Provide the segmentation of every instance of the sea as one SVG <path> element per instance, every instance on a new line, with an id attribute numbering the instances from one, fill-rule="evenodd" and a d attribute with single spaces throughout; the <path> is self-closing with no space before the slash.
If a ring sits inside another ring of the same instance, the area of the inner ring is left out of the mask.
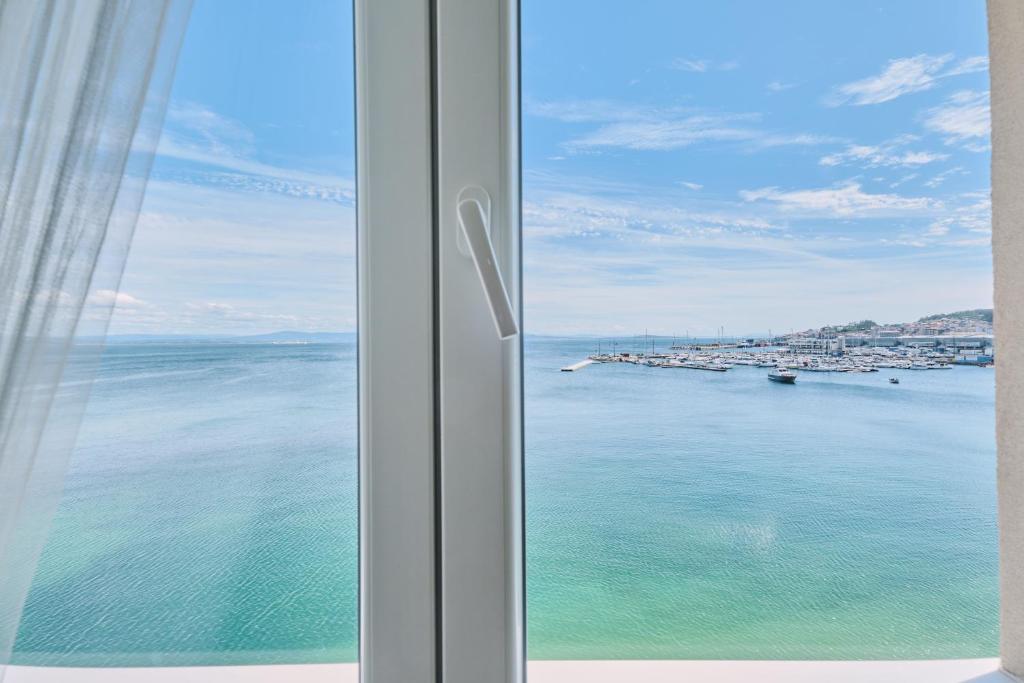
<path id="1" fill-rule="evenodd" d="M 994 381 L 992 368 L 960 367 L 944 371 L 885 370 L 871 374 L 801 373 L 794 386 L 768 382 L 765 369 L 737 366 L 725 373 L 612 364 L 559 372 L 597 350 L 597 339 L 529 337 L 525 341 L 525 414 L 527 638 L 530 659 L 910 659 L 996 656 L 998 649 L 998 561 L 995 490 Z M 25 608 L 13 658 L 14 663 L 71 666 L 217 665 L 356 661 L 358 650 L 357 391 L 355 339 L 333 343 L 286 344 L 197 341 L 110 343 L 92 390 L 59 507 Z"/>

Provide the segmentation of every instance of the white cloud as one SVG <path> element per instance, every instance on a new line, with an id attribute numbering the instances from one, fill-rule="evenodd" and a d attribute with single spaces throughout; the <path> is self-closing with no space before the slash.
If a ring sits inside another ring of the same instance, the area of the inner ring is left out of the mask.
<path id="1" fill-rule="evenodd" d="M 946 159 L 948 154 L 923 151 L 900 150 L 908 142 L 913 141 L 913 138 L 898 138 L 876 146 L 850 144 L 843 151 L 824 156 L 818 161 L 823 166 L 835 166 L 851 164 L 867 168 L 882 167 L 915 167 Z"/>
<path id="2" fill-rule="evenodd" d="M 992 294 L 986 254 L 957 252 L 947 257 L 937 252 L 907 255 L 905 245 L 882 246 L 865 257 L 851 254 L 848 248 L 865 249 L 863 240 L 789 238 L 780 232 L 704 231 L 632 240 L 625 236 L 556 238 L 535 229 L 538 212 L 561 225 L 563 220 L 547 202 L 524 216 L 526 333 L 634 334 L 648 328 L 655 334 L 707 334 L 721 325 L 736 334 L 822 325 L 843 320 L 879 317 L 894 320 L 915 318 L 933 307 L 936 299 L 950 303 L 987 302 Z M 593 205 L 586 197 L 578 198 L 583 207 Z M 582 222 L 583 215 L 569 214 Z"/>
<path id="3" fill-rule="evenodd" d="M 974 151 L 983 151 L 988 149 L 988 137 L 990 133 L 990 109 L 988 92 L 981 92 L 965 90 L 951 95 L 943 105 L 928 110 L 924 123 L 925 128 L 945 136 L 946 144 L 960 144 Z"/>
<path id="4" fill-rule="evenodd" d="M 864 192 L 857 182 L 848 182 L 838 187 L 787 191 L 774 187 L 740 191 L 741 198 L 748 202 L 772 202 L 785 211 L 817 216 L 847 218 L 920 213 L 936 208 L 940 204 L 935 200 L 923 197 L 906 197 L 894 194 L 875 194 Z"/>
<path id="5" fill-rule="evenodd" d="M 636 121 L 607 124 L 588 134 L 567 143 L 569 149 L 578 150 L 590 148 L 613 147 L 637 150 L 671 150 L 685 147 L 701 142 L 726 141 L 747 141 L 759 137 L 757 132 L 735 124 L 744 117 L 705 115 L 694 115 L 679 119 L 656 121 Z"/>
<path id="6" fill-rule="evenodd" d="M 679 184 L 684 187 L 691 190 L 696 191 L 703 189 L 703 185 L 698 183 L 685 181 L 679 181 Z"/>
<path id="7" fill-rule="evenodd" d="M 836 143 L 841 140 L 832 136 L 802 133 L 796 134 L 765 134 L 755 138 L 752 142 L 754 147 L 766 147 L 764 148 L 783 146 L 813 146 Z"/>
<path id="8" fill-rule="evenodd" d="M 917 234 L 906 233 L 895 239 L 885 240 L 889 243 L 908 246 L 923 247 L 936 245 L 946 247 L 970 247 L 985 246 L 990 243 L 991 227 L 991 202 L 989 192 L 966 192 L 950 198 L 940 216 L 929 223 L 923 231 Z"/>
<path id="9" fill-rule="evenodd" d="M 964 59 L 944 74 L 944 76 L 951 76 L 981 72 L 986 71 L 989 66 L 989 58 L 986 56 L 976 56 Z"/>
<path id="10" fill-rule="evenodd" d="M 702 73 L 707 71 L 710 65 L 710 61 L 701 59 L 693 60 L 678 58 L 672 62 L 672 67 L 678 70 Z"/>
<path id="11" fill-rule="evenodd" d="M 931 89 L 939 79 L 985 71 L 988 67 L 988 58 L 984 56 L 969 57 L 957 63 L 948 69 L 942 70 L 954 59 L 952 54 L 936 55 L 920 54 L 915 56 L 890 60 L 880 74 L 838 86 L 824 99 L 827 106 L 838 106 L 843 104 L 862 105 L 871 105 L 890 101 L 907 94 Z"/>
<path id="12" fill-rule="evenodd" d="M 776 80 L 768 83 L 766 87 L 770 92 L 777 93 L 797 87 L 798 83 L 790 83 Z"/>
<path id="13" fill-rule="evenodd" d="M 968 202 L 959 206 L 955 212 L 957 224 L 962 228 L 970 232 L 990 235 L 992 231 L 991 222 L 991 194 L 986 191 L 965 193 L 961 197 Z"/>
<path id="14" fill-rule="evenodd" d="M 270 332 L 285 328 L 331 331 L 353 330 L 355 323 L 355 243 L 354 210 L 348 206 L 307 197 L 222 186 L 207 186 L 154 179 L 149 185 L 122 281 L 121 291 L 146 305 L 124 306 L 120 297 L 111 322 L 111 333 L 231 334 Z M 111 293 L 99 294 L 109 300 Z"/>
<path id="15" fill-rule="evenodd" d="M 169 126 L 186 132 L 189 137 L 202 140 L 211 152 L 237 153 L 241 148 L 250 149 L 255 139 L 253 133 L 242 124 L 217 113 L 196 103 L 188 102 L 175 102 L 169 106 L 166 116 L 166 121 Z"/>
<path id="16" fill-rule="evenodd" d="M 605 239 L 625 243 L 642 243 L 672 239 L 720 240 L 724 242 L 737 236 L 759 235 L 778 231 L 778 227 L 762 216 L 764 212 L 732 201 L 725 202 L 674 193 L 668 195 L 650 194 L 644 189 L 597 189 L 582 187 L 569 189 L 532 191 L 524 205 L 524 229 L 531 237 L 557 240 L 572 239 Z"/>
<path id="17" fill-rule="evenodd" d="M 966 247 L 972 247 L 987 246 L 991 244 L 991 238 L 970 238 L 950 241 L 946 243 L 953 246 Z"/>
<path id="18" fill-rule="evenodd" d="M 786 204 L 778 200 L 778 189 L 756 202 L 717 198 L 712 192 L 692 193 L 528 171 L 524 185 L 528 192 L 523 206 L 526 333 L 631 334 L 646 327 L 659 334 L 710 332 L 722 324 L 736 333 L 811 326 L 861 318 L 911 319 L 933 308 L 936 299 L 959 305 L 990 300 L 990 261 L 981 235 L 968 232 L 963 221 L 972 211 L 982 217 L 981 195 L 950 198 L 948 204 L 860 191 L 845 203 L 856 208 L 870 223 L 855 221 L 838 202 L 816 197 L 804 215 L 790 207 L 809 203 L 794 193 Z M 948 217 L 957 218 L 946 235 L 926 236 L 931 224 Z"/>
<path id="19" fill-rule="evenodd" d="M 87 303 L 98 306 L 104 306 L 115 305 L 120 308 L 134 308 L 145 307 L 147 303 L 124 292 L 120 292 L 108 289 L 99 289 L 91 293 L 87 299 Z"/>
<path id="20" fill-rule="evenodd" d="M 524 109 L 528 115 L 558 120 L 567 123 L 574 123 L 660 119 L 682 114 L 692 110 L 679 107 L 645 107 L 607 100 L 579 99 L 575 100 L 544 101 L 525 100 Z"/>
<path id="21" fill-rule="evenodd" d="M 221 172 L 198 174 L 197 178 L 201 184 L 209 186 L 220 186 L 233 190 L 249 192 L 282 194 L 293 197 L 333 202 L 348 206 L 354 206 L 354 188 L 332 183 L 330 178 L 321 178 L 319 183 L 310 178 L 296 179 L 282 176 L 278 177 L 240 173 Z"/>
<path id="22" fill-rule="evenodd" d="M 231 305 L 222 303 L 212 302 L 207 302 L 199 303 L 189 302 L 185 304 L 186 308 L 193 311 L 199 311 L 204 313 L 208 313 L 219 316 L 224 316 L 232 313 L 235 309 Z"/>
<path id="23" fill-rule="evenodd" d="M 866 105 L 887 102 L 906 94 L 929 89 L 933 86 L 942 68 L 954 57 L 950 54 L 934 56 L 922 54 L 912 57 L 890 60 L 885 68 L 879 75 L 837 86 L 826 100 L 826 105 L 835 106 L 843 104 Z"/>
<path id="24" fill-rule="evenodd" d="M 932 221 L 924 232 L 914 240 L 917 246 L 927 246 L 931 244 L 959 247 L 973 247 L 989 244 L 991 232 L 991 204 L 990 195 L 986 192 L 973 192 L 961 194 L 947 210 L 945 215 Z M 964 233 L 973 233 L 984 237 L 964 236 Z"/>
<path id="25" fill-rule="evenodd" d="M 939 173 L 923 183 L 926 187 L 935 188 L 939 186 L 949 178 L 955 175 L 963 175 L 968 173 L 963 167 L 957 166 Z"/>
<path id="26" fill-rule="evenodd" d="M 757 126 L 761 115 L 750 113 L 731 113 L 711 112 L 679 107 L 645 107 L 602 100 L 577 100 L 558 102 L 527 102 L 526 109 L 528 114 L 562 121 L 568 123 L 594 123 L 599 125 L 591 131 L 564 143 L 566 149 L 573 152 L 592 151 L 603 148 L 669 151 L 701 143 L 717 142 L 740 143 L 752 149 L 790 145 L 812 146 L 837 141 L 832 137 L 803 133 L 794 134 L 765 131 Z"/>
<path id="27" fill-rule="evenodd" d="M 79 299 L 64 290 L 51 288 L 44 288 L 36 290 L 26 289 L 18 289 L 15 295 L 16 300 L 22 303 L 30 299 L 40 304 L 52 305 L 62 307 L 66 307 L 73 306 Z"/>
<path id="28" fill-rule="evenodd" d="M 890 189 L 894 189 L 920 176 L 918 173 L 911 173 L 905 175 L 896 181 L 889 185 Z"/>
<path id="29" fill-rule="evenodd" d="M 205 301 L 207 302 L 187 302 L 184 307 L 186 318 L 191 318 L 198 324 L 209 323 L 215 320 L 217 324 L 230 323 L 242 323 L 248 325 L 255 324 L 267 326 L 271 329 L 279 329 L 301 325 L 303 321 L 299 316 L 290 314 L 269 312 L 260 309 L 252 310 L 241 309 L 237 306 L 221 302 Z"/>
<path id="30" fill-rule="evenodd" d="M 738 68 L 740 63 L 736 60 L 730 60 L 718 62 L 707 59 L 693 59 L 677 58 L 671 64 L 672 68 L 677 70 L 698 73 L 704 73 L 710 71 L 730 71 Z"/>
<path id="31" fill-rule="evenodd" d="M 354 199 L 355 185 L 353 178 L 334 174 L 316 172 L 264 163 L 252 158 L 255 145 L 255 135 L 243 125 L 195 103 L 172 104 L 167 115 L 168 124 L 161 137 L 157 150 L 159 156 L 224 170 L 228 172 L 204 174 L 201 179 L 204 184 L 224 183 L 235 188 L 264 192 L 279 192 L 284 194 L 351 203 Z"/>
<path id="32" fill-rule="evenodd" d="M 897 159 L 898 165 L 905 166 L 916 166 L 931 163 L 935 161 L 940 161 L 949 158 L 947 154 L 923 151 L 912 151 L 907 152 Z"/>
<path id="33" fill-rule="evenodd" d="M 313 192 L 324 190 L 337 197 L 344 197 L 350 200 L 354 198 L 355 184 L 351 178 L 334 175 L 308 172 L 296 169 L 270 165 L 240 156 L 233 152 L 221 151 L 219 146 L 210 148 L 183 141 L 171 133 L 165 133 L 162 137 L 157 152 L 159 156 L 192 162 L 202 165 L 234 171 L 236 179 L 241 175 L 264 179 L 264 190 L 270 190 L 273 186 L 266 181 L 277 181 L 280 187 L 294 188 L 301 184 L 307 186 Z M 226 173 L 222 178 L 229 178 Z"/>

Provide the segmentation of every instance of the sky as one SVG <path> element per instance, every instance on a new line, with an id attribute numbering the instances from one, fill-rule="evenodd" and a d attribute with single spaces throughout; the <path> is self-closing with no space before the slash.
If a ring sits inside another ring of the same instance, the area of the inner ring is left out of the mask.
<path id="1" fill-rule="evenodd" d="M 988 86 L 985 10 L 983 1 L 931 2 L 598 2 L 522 0 L 522 102 L 525 331 L 536 334 L 715 334 L 761 334 L 864 319 L 898 323 L 936 312 L 991 306 Z M 349 2 L 197 0 L 181 56 L 167 119 L 120 292 L 94 292 L 97 299 L 117 297 L 111 333 L 249 334 L 279 330 L 350 331 L 355 328 L 354 149 L 351 6 Z"/>

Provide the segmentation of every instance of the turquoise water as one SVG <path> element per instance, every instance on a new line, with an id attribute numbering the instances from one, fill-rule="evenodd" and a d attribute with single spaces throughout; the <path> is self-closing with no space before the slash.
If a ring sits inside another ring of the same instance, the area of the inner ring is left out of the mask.
<path id="1" fill-rule="evenodd" d="M 700 658 L 837 659 L 996 656 L 998 635 L 998 586 L 992 369 L 959 367 L 948 371 L 886 371 L 868 374 L 802 373 L 794 386 L 769 383 L 764 369 L 737 366 L 726 374 L 606 363 L 573 373 L 557 373 L 558 366 L 583 358 L 593 343 L 548 339 L 530 344 L 526 377 L 529 654 L 536 658 Z M 900 376 L 901 385 L 889 385 L 888 376 Z"/>
<path id="2" fill-rule="evenodd" d="M 63 499 L 24 614 L 14 657 L 16 662 L 70 665 L 135 665 L 353 661 L 357 654 L 357 496 L 354 345 L 141 344 L 109 346 L 84 420 Z"/>
<path id="3" fill-rule="evenodd" d="M 569 374 L 557 369 L 590 353 L 591 341 L 533 338 L 526 343 L 528 648 L 533 658 L 899 658 L 989 656 L 997 653 L 997 560 L 995 514 L 992 369 L 835 375 L 803 373 L 796 386 L 771 384 L 762 369 L 737 367 L 725 374 L 604 364 Z M 108 349 L 79 440 L 65 494 L 22 621 L 15 662 L 78 665 L 200 664 L 353 661 L 357 652 L 357 577 L 355 359 L 353 344 L 273 345 L 267 344 L 119 344 Z M 886 383 L 889 373 L 902 376 L 899 387 Z"/>

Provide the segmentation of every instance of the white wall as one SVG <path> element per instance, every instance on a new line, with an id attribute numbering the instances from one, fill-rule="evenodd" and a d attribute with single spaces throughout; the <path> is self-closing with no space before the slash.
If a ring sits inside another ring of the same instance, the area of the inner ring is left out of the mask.
<path id="1" fill-rule="evenodd" d="M 993 243 L 995 283 L 995 335 L 1000 354 L 996 366 L 996 400 L 1001 581 L 1001 654 L 1004 669 L 1019 676 L 1024 675 L 1024 346 L 1019 341 L 1024 338 L 1024 3 L 1019 0 L 989 0 L 992 120 Z"/>

